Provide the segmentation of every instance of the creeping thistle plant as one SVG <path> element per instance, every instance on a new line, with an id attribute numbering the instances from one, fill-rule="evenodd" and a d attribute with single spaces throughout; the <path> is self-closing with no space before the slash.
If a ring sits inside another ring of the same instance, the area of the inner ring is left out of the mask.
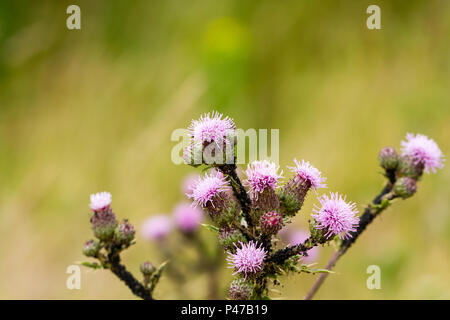
<path id="1" fill-rule="evenodd" d="M 229 287 L 228 298 L 236 300 L 257 299 L 269 299 L 270 286 L 278 285 L 280 276 L 295 273 L 320 273 L 316 282 L 305 298 L 312 298 L 338 260 L 356 240 L 369 224 L 396 199 L 410 198 L 417 190 L 417 183 L 424 173 L 434 172 L 443 166 L 444 156 L 435 142 L 424 135 L 407 134 L 406 140 L 401 142 L 401 154 L 391 147 L 383 148 L 379 154 L 379 162 L 384 171 L 387 184 L 359 216 L 358 205 L 339 192 L 331 192 L 319 195 L 318 192 L 327 187 L 325 183 L 326 179 L 318 169 L 305 160 L 294 160 L 285 178 L 278 164 L 265 160 L 249 163 L 245 172 L 245 178 L 241 180 L 237 172 L 235 149 L 236 139 L 234 132 L 236 126 L 233 120 L 215 112 L 202 115 L 199 120 L 193 120 L 189 128 L 190 143 L 182 154 L 186 163 L 195 167 L 204 165 L 206 172 L 191 183 L 186 195 L 192 202 L 193 209 L 200 208 L 211 218 L 212 224 L 203 225 L 217 234 L 218 242 L 226 253 L 228 263 L 234 278 Z M 98 258 L 101 267 L 110 269 L 117 275 L 117 268 L 112 263 L 119 253 L 133 243 L 134 229 L 127 221 L 118 224 L 110 208 L 111 197 L 106 192 L 92 196 L 91 208 L 94 212 L 92 223 L 94 234 L 98 239 L 89 241 L 83 251 L 88 256 Z M 309 220 L 310 236 L 300 234 L 287 247 L 279 248 L 279 241 L 285 228 L 300 211 L 306 197 L 311 191 L 318 196 Z M 324 269 L 316 269 L 307 264 L 308 252 L 318 246 L 322 246 L 334 241 L 338 248 Z M 134 293 L 143 298 L 151 297 L 152 291 L 162 270 L 163 266 L 158 269 L 152 268 L 145 274 L 144 284 L 127 284 Z M 184 217 L 180 210 L 177 218 L 187 233 L 198 222 L 194 216 Z M 155 238 L 162 237 L 169 227 L 160 221 L 159 228 L 149 227 L 148 234 Z M 157 279 L 151 278 L 158 272 Z"/>

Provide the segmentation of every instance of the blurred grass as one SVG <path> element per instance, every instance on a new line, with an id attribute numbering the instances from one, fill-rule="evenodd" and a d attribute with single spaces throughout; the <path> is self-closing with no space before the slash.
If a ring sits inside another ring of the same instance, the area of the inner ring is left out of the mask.
<path id="1" fill-rule="evenodd" d="M 381 189 L 383 180 L 377 167 L 377 151 L 386 144 L 398 147 L 406 132 L 420 132 L 434 138 L 447 156 L 450 148 L 450 72 L 449 63 L 450 7 L 448 1 L 378 1 L 382 11 L 382 30 L 372 31 L 365 28 L 367 1 L 306 1 L 262 1 L 190 2 L 188 6 L 177 1 L 154 2 L 144 1 L 78 1 L 82 14 L 82 30 L 70 32 L 65 26 L 67 1 L 1 1 L 0 6 L 0 224 L 3 239 L 0 243 L 0 298 L 124 298 L 133 298 L 127 289 L 109 273 L 83 270 L 82 289 L 71 291 L 65 288 L 67 266 L 83 259 L 80 246 L 90 235 L 87 204 L 90 193 L 107 189 L 113 194 L 113 207 L 120 218 L 127 217 L 138 226 L 148 215 L 171 211 L 176 201 L 183 199 L 178 187 L 183 177 L 194 170 L 186 166 L 175 166 L 170 160 L 170 134 L 174 129 L 186 127 L 190 120 L 209 110 L 216 109 L 232 117 L 240 128 L 280 128 L 280 163 L 289 165 L 294 157 L 308 159 L 328 177 L 329 189 L 346 193 L 362 207 Z M 450 172 L 447 166 L 437 174 L 424 177 L 417 195 L 407 201 L 397 203 L 377 220 L 339 264 L 319 293 L 318 298 L 354 298 L 385 299 L 450 298 L 450 241 L 449 192 Z M 139 262 L 147 258 L 159 263 L 155 247 L 139 239 L 138 244 L 124 255 L 124 260 L 136 274 Z M 293 277 L 284 283 L 283 298 L 300 299 L 315 278 L 306 275 Z M 372 264 L 380 265 L 382 272 L 382 290 L 367 290 L 365 269 Z M 200 298 L 204 296 L 205 279 L 199 275 L 186 284 Z M 163 298 L 177 297 L 170 283 L 163 278 L 157 296 Z M 296 223 L 303 226 L 315 198 L 311 196 Z M 324 248 L 320 262 L 323 266 L 331 252 L 331 248 Z M 223 272 L 224 287 L 231 274 L 228 269 Z"/>

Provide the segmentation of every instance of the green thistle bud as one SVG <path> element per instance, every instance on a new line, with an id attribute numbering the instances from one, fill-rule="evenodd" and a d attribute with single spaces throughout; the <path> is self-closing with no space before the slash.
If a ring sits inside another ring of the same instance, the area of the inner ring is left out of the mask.
<path id="1" fill-rule="evenodd" d="M 316 226 L 316 221 L 314 220 L 310 220 L 312 221 L 309 221 L 310 238 L 315 242 L 322 244 L 326 243 L 329 239 L 330 238 L 326 236 L 327 230 L 325 229 L 318 229 L 314 226 Z"/>
<path id="2" fill-rule="evenodd" d="M 129 223 L 127 219 L 124 219 L 122 222 L 115 231 L 115 234 L 117 242 L 127 245 L 131 243 L 134 238 L 135 234 L 135 231 L 133 225 Z"/>
<path id="3" fill-rule="evenodd" d="M 400 177 L 409 177 L 413 179 L 417 180 L 421 177 L 423 173 L 424 167 L 423 163 L 417 163 L 412 159 L 409 157 L 400 157 L 397 171 L 397 175 Z"/>
<path id="4" fill-rule="evenodd" d="M 405 199 L 412 196 L 417 190 L 417 181 L 409 177 L 400 177 L 396 182 L 393 189 L 395 194 Z"/>
<path id="5" fill-rule="evenodd" d="M 84 245 L 82 251 L 85 256 L 90 257 L 95 257 L 97 256 L 99 252 L 101 247 L 99 242 L 95 240 L 88 240 Z"/>
<path id="6" fill-rule="evenodd" d="M 91 223 L 94 234 L 99 240 L 108 241 L 112 239 L 114 235 L 116 226 L 117 227 L 118 223 L 114 214 L 110 208 L 103 211 L 95 212 L 91 219 Z"/>
<path id="7" fill-rule="evenodd" d="M 386 170 L 393 170 L 397 168 L 399 160 L 399 157 L 396 151 L 393 147 L 386 147 L 382 149 L 381 150 L 378 157 L 378 158 L 380 166 Z"/>
<path id="8" fill-rule="evenodd" d="M 231 300 L 249 300 L 253 293 L 254 287 L 252 284 L 242 279 L 237 279 L 233 281 L 232 281 L 230 285 L 229 292 L 229 296 Z"/>

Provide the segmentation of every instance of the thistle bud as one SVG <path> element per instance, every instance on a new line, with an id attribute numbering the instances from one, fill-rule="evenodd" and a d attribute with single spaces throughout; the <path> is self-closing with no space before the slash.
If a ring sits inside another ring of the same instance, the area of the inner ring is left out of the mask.
<path id="1" fill-rule="evenodd" d="M 95 212 L 91 219 L 91 223 L 94 234 L 99 240 L 107 241 L 112 239 L 114 235 L 115 229 L 117 227 L 118 223 L 114 214 L 111 208 L 107 208 L 107 209 L 103 211 Z"/>
<path id="2" fill-rule="evenodd" d="M 395 194 L 405 199 L 412 196 L 417 190 L 417 181 L 409 177 L 400 177 L 396 182 L 394 186 L 394 190 Z"/>
<path id="3" fill-rule="evenodd" d="M 326 229 L 318 229 L 317 227 L 317 223 L 315 220 L 311 220 L 309 224 L 310 236 L 311 239 L 315 242 L 319 244 L 323 244 L 327 242 L 329 240 L 329 236 L 327 234 L 328 230 Z"/>
<path id="4" fill-rule="evenodd" d="M 129 223 L 127 219 L 124 219 L 122 222 L 115 231 L 116 239 L 119 243 L 127 245 L 131 243 L 134 238 L 135 234 L 135 231 L 133 225 Z"/>
<path id="5" fill-rule="evenodd" d="M 156 270 L 156 269 L 152 264 L 151 262 L 147 261 L 145 262 L 144 262 L 140 265 L 140 269 L 141 273 L 145 276 L 151 276 Z"/>
<path id="6" fill-rule="evenodd" d="M 271 235 L 275 234 L 279 231 L 280 231 L 283 226 L 283 219 L 280 213 L 273 211 L 272 212 L 268 212 L 263 214 L 260 220 L 260 226 L 261 230 L 264 234 Z"/>
<path id="7" fill-rule="evenodd" d="M 252 284 L 242 279 L 237 279 L 233 281 L 232 281 L 230 285 L 229 292 L 229 298 L 232 300 L 249 300 L 251 296 L 253 293 L 253 289 L 254 289 Z"/>
<path id="8" fill-rule="evenodd" d="M 100 244 L 98 241 L 94 240 L 88 240 L 84 245 L 82 251 L 85 256 L 90 257 L 95 257 L 98 255 L 100 248 Z"/>
<path id="9" fill-rule="evenodd" d="M 386 170 L 392 170 L 396 169 L 398 165 L 399 159 L 398 155 L 396 151 L 393 147 L 386 147 L 382 149 L 381 148 L 380 154 L 379 152 L 378 158 L 380 166 Z"/>
<path id="10" fill-rule="evenodd" d="M 409 177 L 413 179 L 417 180 L 422 176 L 424 169 L 424 164 L 421 162 L 414 161 L 414 159 L 410 157 L 406 156 L 402 156 L 404 157 L 400 157 L 399 162 L 397 173 L 398 176 L 403 177 Z"/>
<path id="11" fill-rule="evenodd" d="M 219 244 L 223 246 L 226 250 L 233 251 L 235 250 L 235 244 L 236 244 L 240 242 L 246 243 L 246 239 L 242 232 L 237 229 L 232 229 L 227 227 L 225 228 L 220 229 L 219 236 Z"/>

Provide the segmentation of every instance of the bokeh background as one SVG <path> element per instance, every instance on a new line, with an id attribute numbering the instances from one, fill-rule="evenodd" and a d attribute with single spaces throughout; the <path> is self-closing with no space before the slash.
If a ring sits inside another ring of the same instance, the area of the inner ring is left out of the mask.
<path id="1" fill-rule="evenodd" d="M 407 132 L 419 132 L 434 138 L 448 157 L 450 150 L 450 2 L 444 0 L 426 1 L 191 1 L 8 1 L 0 1 L 0 261 L 0 298 L 49 299 L 135 299 L 128 289 L 108 272 L 82 269 L 81 290 L 68 290 L 66 268 L 86 259 L 81 254 L 82 243 L 91 237 L 88 206 L 90 193 L 107 190 L 113 194 L 113 207 L 120 218 L 128 217 L 138 228 L 145 219 L 156 213 L 170 213 L 177 202 L 183 199 L 180 185 L 184 177 L 196 169 L 171 163 L 171 151 L 175 144 L 169 137 L 174 129 L 187 127 L 191 119 L 207 111 L 217 110 L 233 117 L 240 128 L 275 128 L 280 130 L 280 165 L 290 165 L 294 157 L 308 159 L 328 177 L 329 190 L 344 192 L 362 208 L 382 188 L 383 180 L 377 164 L 377 153 L 385 144 L 398 147 Z M 414 198 L 398 202 L 376 220 L 340 262 L 316 297 L 324 299 L 450 299 L 450 170 L 448 165 L 434 175 L 425 176 Z M 162 262 L 155 245 L 144 241 L 138 234 L 138 243 L 123 255 L 124 262 L 137 275 L 140 261 L 148 258 L 156 264 Z M 312 274 L 285 278 L 281 295 L 273 294 L 274 298 L 301 299 L 316 277 Z M 201 275 L 192 275 L 185 284 L 191 298 L 204 298 L 206 279 Z M 367 30 L 365 9 L 371 4 L 380 5 L 382 30 Z M 67 30 L 66 9 L 71 3 L 81 6 L 81 30 Z M 381 290 L 368 290 L 366 268 L 371 264 L 379 265 L 382 271 Z M 163 278 L 156 292 L 156 298 L 179 298 L 171 280 Z M 295 224 L 303 227 L 316 198 L 311 194 Z M 330 247 L 322 249 L 318 265 L 323 266 L 332 252 Z M 231 270 L 224 268 L 220 278 L 224 290 L 231 275 Z"/>

